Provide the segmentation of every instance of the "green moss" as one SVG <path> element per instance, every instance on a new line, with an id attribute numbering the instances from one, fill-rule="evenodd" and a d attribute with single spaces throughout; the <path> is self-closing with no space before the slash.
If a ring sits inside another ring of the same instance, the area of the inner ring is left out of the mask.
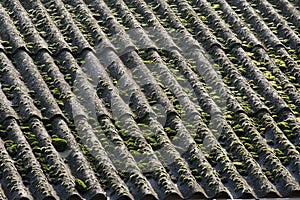
<path id="1" fill-rule="evenodd" d="M 5 130 L 0 130 L 0 136 L 1 138 L 5 138 L 7 135 L 7 131 Z"/>
<path id="2" fill-rule="evenodd" d="M 166 127 L 165 130 L 165 131 L 169 137 L 175 136 L 176 135 L 176 131 L 171 129 L 170 127 Z"/>
<path id="3" fill-rule="evenodd" d="M 5 142 L 5 146 L 9 154 L 12 156 L 16 155 L 17 151 L 17 144 L 13 143 L 15 142 L 11 140 L 6 140 Z"/>
<path id="4" fill-rule="evenodd" d="M 75 178 L 75 187 L 79 192 L 83 193 L 87 191 L 87 187 L 85 183 L 80 179 L 79 178 Z"/>
<path id="5" fill-rule="evenodd" d="M 232 162 L 233 165 L 238 169 L 244 168 L 242 167 L 244 166 L 242 162 L 234 161 L 236 162 Z"/>
<path id="6" fill-rule="evenodd" d="M 139 122 L 138 126 L 141 127 L 147 128 L 148 126 L 146 124 L 140 123 Z"/>
<path id="7" fill-rule="evenodd" d="M 65 150 L 67 145 L 67 141 L 65 139 L 57 138 L 52 138 L 52 143 L 57 150 L 59 151 L 63 151 Z"/>
<path id="8" fill-rule="evenodd" d="M 232 115 L 228 114 L 225 116 L 226 120 L 233 120 L 233 119 Z"/>
<path id="9" fill-rule="evenodd" d="M 270 80 L 274 80 L 275 78 L 272 74 L 271 72 L 267 71 L 265 71 L 264 74 L 265 78 L 269 80 L 270 82 Z"/>
<path id="10" fill-rule="evenodd" d="M 12 144 L 14 145 L 8 147 L 7 150 L 9 154 L 13 156 L 16 155 L 17 149 L 16 150 L 17 145 L 16 144 Z"/>

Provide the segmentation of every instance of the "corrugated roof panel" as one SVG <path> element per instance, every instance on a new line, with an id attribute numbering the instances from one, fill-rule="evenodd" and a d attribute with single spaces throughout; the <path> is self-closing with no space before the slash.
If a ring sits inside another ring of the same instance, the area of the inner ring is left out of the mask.
<path id="1" fill-rule="evenodd" d="M 200 198 L 260 198 L 299 197 L 300 143 L 300 75 L 298 3 L 286 0 L 274 1 L 259 0 L 255 1 L 219 0 L 116 0 L 112 1 L 70 0 L 33 1 L 1 0 L 0 5 L 0 20 L 2 24 L 0 32 L 0 151 L 0 199 L 177 199 Z"/>

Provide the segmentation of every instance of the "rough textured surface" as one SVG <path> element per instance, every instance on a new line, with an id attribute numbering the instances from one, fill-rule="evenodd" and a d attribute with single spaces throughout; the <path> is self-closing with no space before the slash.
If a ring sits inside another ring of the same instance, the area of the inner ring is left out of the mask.
<path id="1" fill-rule="evenodd" d="M 74 0 L 0 0 L 0 84 L 0 199 L 159 199 L 300 197 L 300 34 L 300 1 L 277 0 Z"/>

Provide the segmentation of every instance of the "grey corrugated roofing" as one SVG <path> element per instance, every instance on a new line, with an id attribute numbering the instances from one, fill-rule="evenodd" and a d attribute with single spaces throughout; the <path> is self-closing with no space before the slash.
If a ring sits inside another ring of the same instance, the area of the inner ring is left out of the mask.
<path id="1" fill-rule="evenodd" d="M 299 2 L 284 0 L 131 0 L 35 0 L 1 0 L 0 9 L 0 99 L 0 199 L 177 199 L 200 198 L 255 198 L 300 197 L 300 164 L 300 69 Z"/>

